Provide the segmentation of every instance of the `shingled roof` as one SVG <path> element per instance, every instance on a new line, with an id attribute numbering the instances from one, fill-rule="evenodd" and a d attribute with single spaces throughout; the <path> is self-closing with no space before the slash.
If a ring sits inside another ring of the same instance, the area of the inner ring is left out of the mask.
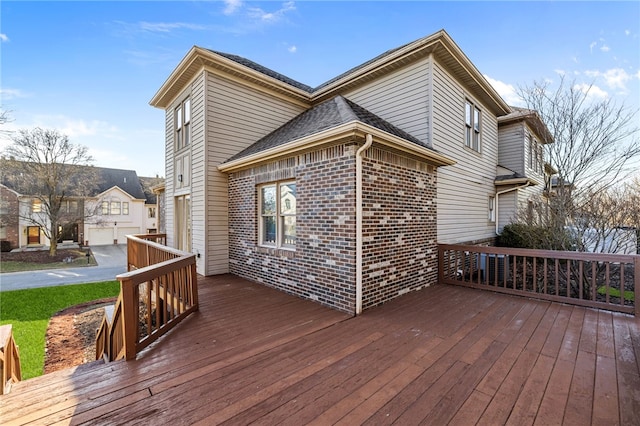
<path id="1" fill-rule="evenodd" d="M 65 167 L 84 168 L 91 168 L 96 172 L 97 176 L 95 184 L 91 191 L 91 196 L 95 196 L 116 186 L 118 187 L 136 199 L 145 199 L 145 194 L 138 178 L 137 173 L 133 170 L 114 169 L 89 166 L 84 166 L 68 165 Z M 13 190 L 22 195 L 33 196 L 42 194 L 29 193 L 34 187 L 30 181 L 28 185 L 25 185 L 25 178 L 13 174 L 17 173 L 21 175 L 24 168 L 19 167 L 14 170 L 10 168 L 4 169 L 0 179 L 2 184 L 8 188 Z M 79 195 L 74 193 L 73 188 L 68 192 L 72 196 Z"/>
<path id="2" fill-rule="evenodd" d="M 417 138 L 393 125 L 362 107 L 342 96 L 337 96 L 304 112 L 299 115 L 237 154 L 227 160 L 227 162 L 232 161 L 276 147 L 353 121 L 359 121 L 366 124 L 413 143 L 421 147 L 431 149 L 431 147 Z"/>

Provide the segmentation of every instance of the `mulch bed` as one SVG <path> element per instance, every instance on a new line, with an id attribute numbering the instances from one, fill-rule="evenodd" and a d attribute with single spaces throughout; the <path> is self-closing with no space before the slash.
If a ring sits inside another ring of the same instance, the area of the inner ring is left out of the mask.
<path id="1" fill-rule="evenodd" d="M 72 367 L 95 360 L 95 344 L 96 332 L 103 318 L 104 312 L 104 306 L 115 303 L 116 298 L 107 298 L 93 301 L 67 308 L 55 314 L 50 320 L 47 331 L 46 340 L 44 374 Z"/>

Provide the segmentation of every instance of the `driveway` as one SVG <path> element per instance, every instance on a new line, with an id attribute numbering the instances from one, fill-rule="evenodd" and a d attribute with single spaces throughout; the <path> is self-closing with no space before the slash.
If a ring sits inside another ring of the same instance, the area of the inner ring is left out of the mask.
<path id="1" fill-rule="evenodd" d="M 119 274 L 126 272 L 126 244 L 118 245 L 91 246 L 91 249 L 98 265 L 93 267 L 85 267 L 6 273 L 0 274 L 0 291 L 7 291 L 12 290 L 94 282 L 111 281 Z"/>

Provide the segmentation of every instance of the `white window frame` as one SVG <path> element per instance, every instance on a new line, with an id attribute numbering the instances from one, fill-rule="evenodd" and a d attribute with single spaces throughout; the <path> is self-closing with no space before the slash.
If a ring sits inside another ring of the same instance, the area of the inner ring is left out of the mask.
<path id="1" fill-rule="evenodd" d="M 496 198 L 494 195 L 490 195 L 488 201 L 488 216 L 489 222 L 494 223 L 496 222 L 496 212 L 495 208 L 496 204 Z"/>
<path id="2" fill-rule="evenodd" d="M 285 211 L 287 208 L 291 209 L 291 203 L 282 203 L 282 188 L 288 185 L 293 185 L 295 188 L 296 182 L 291 180 L 274 182 L 259 185 L 257 189 L 258 203 L 258 245 L 264 247 L 277 248 L 289 250 L 295 250 L 296 245 L 295 240 L 295 230 L 294 233 L 294 239 L 293 243 L 285 239 L 285 222 L 289 218 L 293 218 L 293 226 L 296 227 L 296 217 L 297 213 L 295 203 L 293 203 L 293 213 Z M 263 211 L 264 200 L 263 199 L 263 190 L 267 188 L 273 188 L 275 192 L 275 211 L 272 213 Z M 275 235 L 273 241 L 267 241 L 265 238 L 265 219 L 272 218 L 275 223 Z"/>
<path id="3" fill-rule="evenodd" d="M 190 98 L 185 98 L 174 111 L 175 142 L 175 150 L 178 151 L 189 146 L 191 141 L 191 111 Z"/>
<path id="4" fill-rule="evenodd" d="M 122 202 L 122 207 L 121 214 L 124 215 L 129 215 L 129 203 L 127 202 Z"/>
<path id="5" fill-rule="evenodd" d="M 481 142 L 482 120 L 482 114 L 481 109 L 476 106 L 471 100 L 467 99 L 465 101 L 464 113 L 465 127 L 465 146 L 479 153 L 481 152 Z"/>
<path id="6" fill-rule="evenodd" d="M 110 204 L 110 215 L 120 215 L 121 213 L 121 202 L 119 201 L 111 201 Z"/>

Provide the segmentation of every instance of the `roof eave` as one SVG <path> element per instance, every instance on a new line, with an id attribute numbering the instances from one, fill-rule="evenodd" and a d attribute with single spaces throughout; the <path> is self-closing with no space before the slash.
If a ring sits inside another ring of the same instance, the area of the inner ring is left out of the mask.
<path id="1" fill-rule="evenodd" d="M 299 102 L 309 103 L 310 93 L 260 72 L 206 49 L 194 45 L 163 84 L 150 101 L 150 105 L 159 108 L 167 108 L 188 83 L 180 83 L 181 78 L 189 81 L 202 69 L 207 67 L 225 73 L 230 76 L 237 75 L 252 83 L 260 82 L 261 86 L 286 94 Z"/>
<path id="2" fill-rule="evenodd" d="M 457 163 L 448 157 L 435 151 L 418 145 L 356 120 L 337 126 L 333 128 L 298 139 L 276 147 L 218 165 L 218 171 L 229 173 L 290 154 L 322 145 L 351 136 L 363 137 L 367 134 L 371 134 L 375 141 L 396 149 L 418 157 L 435 166 L 447 166 Z"/>
<path id="3" fill-rule="evenodd" d="M 541 184 L 538 181 L 530 178 L 524 177 L 518 177 L 520 178 L 515 178 L 503 180 L 498 180 L 494 182 L 495 187 L 496 186 L 521 185 L 528 184 L 531 186 L 535 186 Z"/>

